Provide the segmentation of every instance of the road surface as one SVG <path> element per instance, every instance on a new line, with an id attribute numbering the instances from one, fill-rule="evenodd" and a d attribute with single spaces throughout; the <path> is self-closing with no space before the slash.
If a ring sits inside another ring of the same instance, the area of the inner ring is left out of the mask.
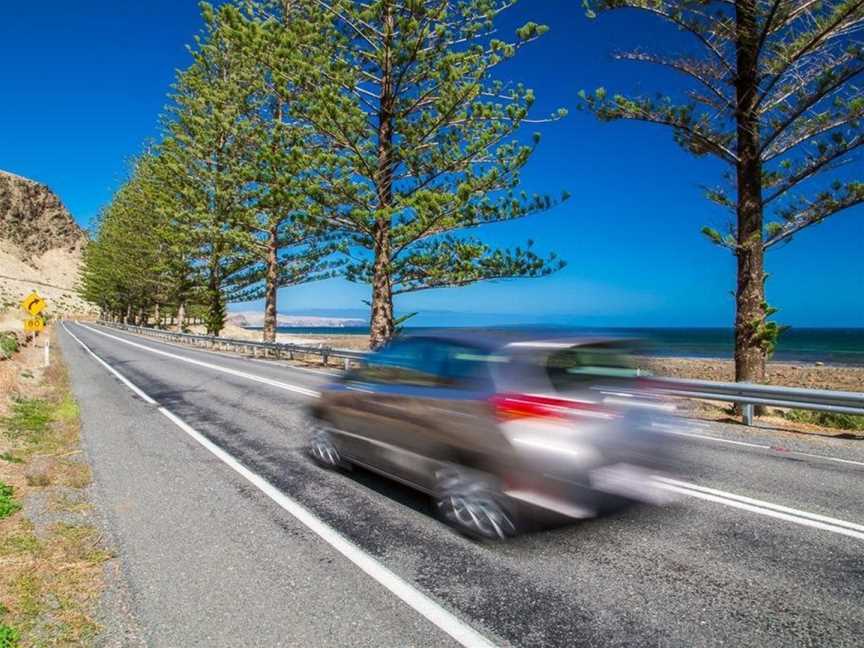
<path id="1" fill-rule="evenodd" d="M 302 411 L 330 375 L 271 362 L 237 358 L 167 344 L 102 327 L 68 323 L 58 333 L 81 409 L 84 444 L 94 470 L 98 504 L 106 513 L 130 594 L 131 607 L 147 643 L 154 646 L 723 646 L 861 646 L 864 635 L 864 452 L 851 441 L 785 440 L 731 426 L 696 424 L 679 439 L 683 468 L 678 482 L 669 485 L 681 499 L 667 508 L 637 508 L 612 517 L 526 535 L 504 544 L 478 544 L 458 536 L 430 516 L 421 495 L 363 471 L 340 475 L 313 466 L 303 452 L 307 437 Z"/>

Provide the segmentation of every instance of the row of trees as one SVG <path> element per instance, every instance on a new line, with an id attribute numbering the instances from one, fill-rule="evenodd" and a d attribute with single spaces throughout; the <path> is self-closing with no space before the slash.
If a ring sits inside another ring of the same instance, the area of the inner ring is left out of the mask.
<path id="1" fill-rule="evenodd" d="M 161 141 L 136 163 L 131 176 L 99 218 L 95 239 L 85 255 L 84 294 L 118 317 L 167 308 L 181 311 L 191 303 L 205 308 L 208 332 L 217 333 L 224 325 L 226 301 L 265 300 L 265 340 L 274 338 L 278 288 L 338 275 L 371 285 L 371 344 L 376 348 L 392 337 L 398 324 L 392 301 L 400 294 L 494 279 L 544 276 L 564 266 L 554 254 L 541 258 L 530 243 L 513 249 L 496 249 L 477 235 L 478 228 L 548 210 L 557 201 L 519 191 L 519 175 L 539 142 L 539 135 L 523 135 L 525 123 L 559 119 L 564 111 L 537 120 L 528 118 L 535 97 L 529 89 L 494 78 L 496 68 L 546 31 L 544 27 L 528 22 L 508 42 L 495 37 L 495 20 L 514 3 L 507 0 L 450 0 L 353 2 L 345 0 L 263 0 L 203 8 L 206 29 L 193 48 L 194 63 L 178 76 Z"/>
<path id="2" fill-rule="evenodd" d="M 501 79 L 496 69 L 547 30 L 528 22 L 509 40 L 498 39 L 495 22 L 514 0 L 261 0 L 203 10 L 207 28 L 195 45 L 193 65 L 179 76 L 162 142 L 136 164 L 134 173 L 101 217 L 95 243 L 88 248 L 85 292 L 113 312 L 194 303 L 206 307 L 209 330 L 220 330 L 226 300 L 266 297 L 268 338 L 273 336 L 277 288 L 338 274 L 371 285 L 372 346 L 382 345 L 397 329 L 392 300 L 399 294 L 498 278 L 543 276 L 563 266 L 555 256 L 539 257 L 529 245 L 511 250 L 494 249 L 476 234 L 484 226 L 548 210 L 556 201 L 519 192 L 519 177 L 540 139 L 523 135 L 525 124 L 562 118 L 564 111 L 535 120 L 529 117 L 534 92 Z M 623 8 L 653 15 L 692 36 L 689 53 L 638 50 L 616 54 L 617 58 L 670 68 L 691 82 L 686 94 L 630 97 L 601 90 L 582 94 L 582 105 L 603 120 L 639 120 L 671 128 L 676 142 L 695 156 L 712 155 L 729 166 L 722 185 L 709 187 L 707 198 L 731 212 L 728 232 L 705 227 L 703 233 L 737 257 L 735 342 L 737 380 L 759 380 L 780 328 L 765 297 L 764 253 L 808 227 L 864 201 L 860 168 L 850 164 L 863 143 L 864 94 L 858 84 L 864 71 L 864 0 L 585 0 L 590 16 Z"/>

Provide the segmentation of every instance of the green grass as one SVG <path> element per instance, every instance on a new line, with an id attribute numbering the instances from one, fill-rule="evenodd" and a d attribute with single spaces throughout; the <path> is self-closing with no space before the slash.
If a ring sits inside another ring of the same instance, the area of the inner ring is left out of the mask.
<path id="1" fill-rule="evenodd" d="M 13 487 L 2 482 L 0 482 L 0 519 L 8 517 L 12 515 L 21 509 L 21 504 L 13 499 Z"/>
<path id="2" fill-rule="evenodd" d="M 23 437 L 31 443 L 39 442 L 45 435 L 52 419 L 53 407 L 49 402 L 39 399 L 16 400 L 12 405 L 12 414 L 0 420 L 0 425 L 5 431 L 7 436 L 14 439 Z"/>
<path id="3" fill-rule="evenodd" d="M 10 452 L 6 451 L 8 452 L 0 453 L 0 460 L 7 461 L 5 462 L 10 463 L 19 464 L 24 463 L 24 460 L 15 456 Z"/>
<path id="4" fill-rule="evenodd" d="M 20 634 L 13 628 L 0 621 L 0 648 L 18 648 L 20 645 Z"/>
<path id="5" fill-rule="evenodd" d="M 66 394 L 63 400 L 56 407 L 54 411 L 54 417 L 59 420 L 64 421 L 70 421 L 74 420 L 79 416 L 80 412 L 78 404 L 74 399 L 71 394 Z"/>
<path id="6" fill-rule="evenodd" d="M 10 358 L 14 353 L 18 352 L 19 348 L 18 340 L 16 335 L 11 333 L 0 333 L 0 359 Z"/>
<path id="7" fill-rule="evenodd" d="M 864 416 L 860 415 L 847 414 L 802 410 L 790 410 L 784 413 L 784 418 L 796 422 L 813 424 L 831 428 L 849 430 L 864 431 Z"/>

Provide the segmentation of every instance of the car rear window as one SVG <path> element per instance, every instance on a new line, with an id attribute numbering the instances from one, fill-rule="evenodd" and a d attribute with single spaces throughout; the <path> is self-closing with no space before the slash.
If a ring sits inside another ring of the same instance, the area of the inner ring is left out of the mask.
<path id="1" fill-rule="evenodd" d="M 549 380 L 558 391 L 567 391 L 581 388 L 604 380 L 611 381 L 636 377 L 638 373 L 626 347 L 619 344 L 597 344 L 574 347 L 557 351 L 549 356 L 546 363 L 546 370 Z"/>
<path id="2" fill-rule="evenodd" d="M 435 348 L 423 340 L 413 340 L 401 341 L 397 340 L 381 351 L 370 356 L 364 365 L 352 372 L 348 379 L 387 384 L 397 384 L 421 386 L 435 386 L 439 381 L 440 363 Z"/>
<path id="3" fill-rule="evenodd" d="M 434 387 L 476 387 L 490 380 L 489 363 L 503 360 L 479 348 L 445 340 L 416 338 L 394 341 L 385 349 L 370 356 L 364 365 L 352 372 L 346 379 L 379 383 Z"/>

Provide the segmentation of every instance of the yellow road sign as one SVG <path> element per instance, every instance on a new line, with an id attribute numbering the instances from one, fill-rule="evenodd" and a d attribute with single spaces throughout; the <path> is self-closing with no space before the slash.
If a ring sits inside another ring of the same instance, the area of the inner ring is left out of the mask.
<path id="1" fill-rule="evenodd" d="M 32 332 L 40 332 L 44 330 L 45 323 L 43 318 L 37 316 L 32 318 L 25 320 L 24 324 L 25 332 L 31 333 Z"/>
<path id="2" fill-rule="evenodd" d="M 22 300 L 21 305 L 24 310 L 34 317 L 38 316 L 46 306 L 46 302 L 34 291 Z"/>

